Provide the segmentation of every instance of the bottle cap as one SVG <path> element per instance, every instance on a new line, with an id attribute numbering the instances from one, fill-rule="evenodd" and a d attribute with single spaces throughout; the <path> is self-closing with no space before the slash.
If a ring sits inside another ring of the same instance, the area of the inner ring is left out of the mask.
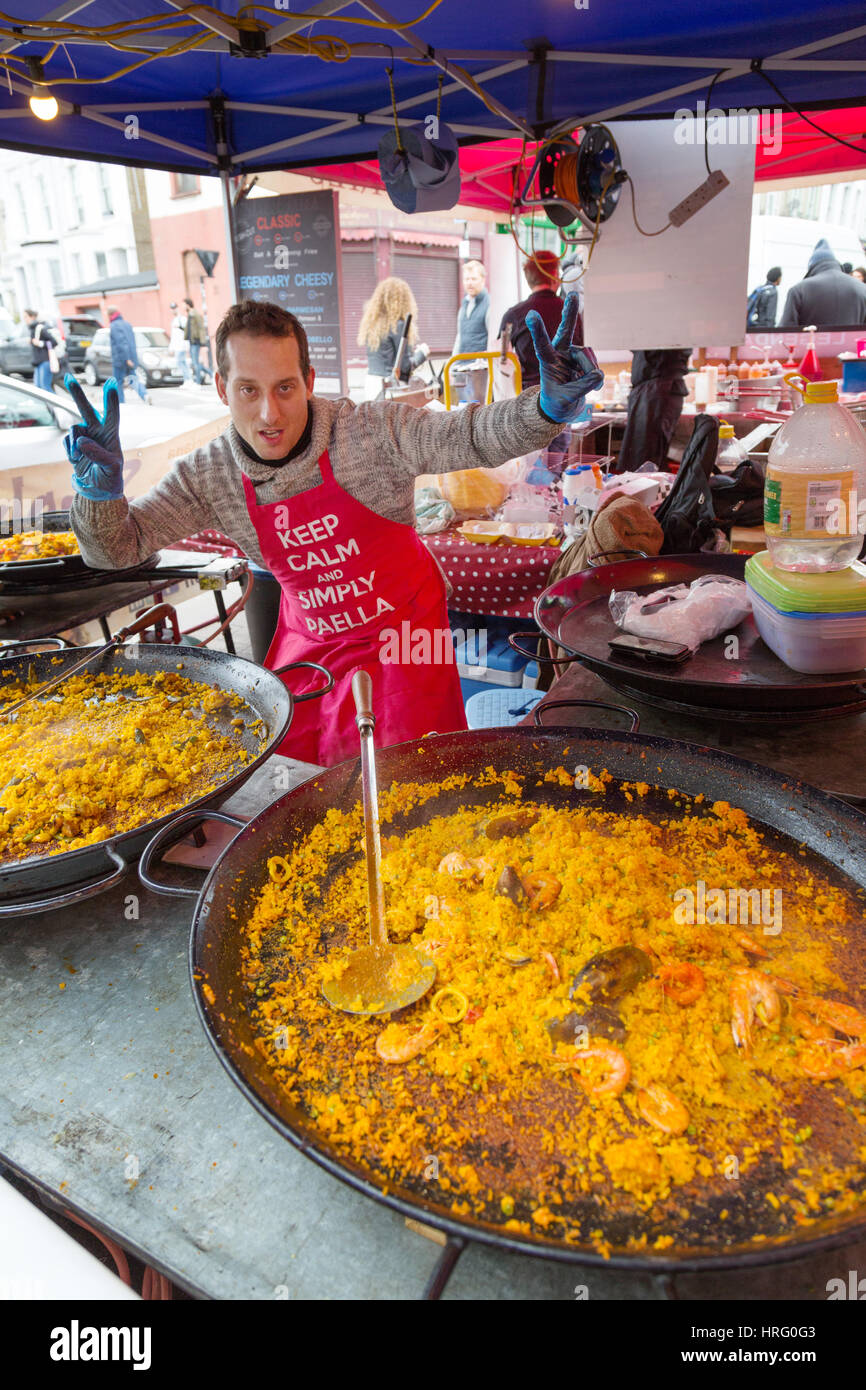
<path id="1" fill-rule="evenodd" d="M 799 373 L 790 373 L 785 375 L 785 381 L 801 394 L 807 404 L 816 403 L 838 403 L 838 383 L 834 380 L 825 380 L 811 381 Z"/>

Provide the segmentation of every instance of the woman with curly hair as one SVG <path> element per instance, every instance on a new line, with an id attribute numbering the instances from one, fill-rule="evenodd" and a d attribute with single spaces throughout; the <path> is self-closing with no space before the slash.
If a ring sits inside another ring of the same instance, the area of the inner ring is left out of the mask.
<path id="1" fill-rule="evenodd" d="M 357 343 L 367 349 L 368 371 L 365 386 L 365 400 L 373 400 L 383 396 L 384 380 L 392 375 L 398 348 L 407 317 L 412 316 L 407 345 L 404 351 L 400 374 L 400 382 L 408 382 L 413 369 L 419 366 L 429 355 L 429 346 L 425 343 L 417 344 L 417 305 L 409 285 L 399 277 L 389 277 L 378 284 L 374 293 L 365 305 L 358 332 Z"/>

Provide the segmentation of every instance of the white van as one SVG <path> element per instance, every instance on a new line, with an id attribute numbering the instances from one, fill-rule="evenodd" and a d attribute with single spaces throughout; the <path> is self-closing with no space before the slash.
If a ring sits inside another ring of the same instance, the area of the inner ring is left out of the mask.
<path id="1" fill-rule="evenodd" d="M 752 218 L 747 293 L 764 284 L 767 271 L 777 265 L 782 269 L 782 279 L 778 288 L 777 321 L 781 318 L 788 290 L 805 276 L 814 247 L 821 238 L 826 239 L 837 262 L 851 262 L 854 267 L 866 264 L 866 258 L 860 238 L 852 229 L 837 224 L 802 218 L 763 214 Z"/>

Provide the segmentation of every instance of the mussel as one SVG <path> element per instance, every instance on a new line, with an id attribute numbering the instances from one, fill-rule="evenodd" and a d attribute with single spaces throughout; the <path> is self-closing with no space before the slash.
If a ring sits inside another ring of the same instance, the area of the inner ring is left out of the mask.
<path id="1" fill-rule="evenodd" d="M 516 837 L 526 833 L 538 820 L 540 812 L 526 808 L 519 808 L 515 810 L 494 814 L 481 821 L 475 832 L 480 835 L 486 835 L 489 839 L 496 840 L 508 837 Z"/>
<path id="2" fill-rule="evenodd" d="M 625 944 L 600 953 L 590 959 L 576 975 L 569 992 L 569 998 L 573 999 L 578 991 L 595 1003 L 612 1001 L 620 998 L 653 973 L 653 965 L 648 955 L 637 947 Z"/>
<path id="3" fill-rule="evenodd" d="M 549 1020 L 545 1026 L 552 1040 L 557 1043 L 574 1044 L 580 1039 L 582 1030 L 589 1036 L 603 1037 L 622 1042 L 626 1036 L 626 1029 L 622 1020 L 615 1011 L 601 1004 L 593 1004 L 578 1012 L 571 1012 L 562 1018 Z"/>
<path id="4" fill-rule="evenodd" d="M 526 903 L 526 895 L 522 881 L 516 869 L 511 864 L 506 864 L 501 873 L 493 890 L 494 896 L 505 896 L 518 906 Z"/>

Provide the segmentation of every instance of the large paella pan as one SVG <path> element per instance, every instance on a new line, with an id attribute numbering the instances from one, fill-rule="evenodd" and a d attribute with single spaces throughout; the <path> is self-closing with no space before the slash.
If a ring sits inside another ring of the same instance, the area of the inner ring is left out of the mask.
<path id="1" fill-rule="evenodd" d="M 389 1024 L 334 1014 L 319 996 L 320 980 L 364 934 L 358 767 L 347 763 L 286 794 L 241 831 L 212 870 L 194 908 L 190 966 L 201 1019 L 223 1065 L 254 1106 L 300 1150 L 368 1195 L 450 1232 L 556 1258 L 681 1268 L 790 1258 L 817 1244 L 841 1244 L 862 1234 L 866 1212 L 862 1157 L 866 1120 L 862 1041 L 844 1030 L 861 1027 L 866 820 L 842 802 L 736 759 L 659 739 L 592 731 L 489 731 L 444 736 L 380 753 L 386 894 L 393 934 L 446 947 L 435 994 Z M 660 908 L 659 884 L 729 884 L 751 862 L 760 885 L 787 892 L 787 922 L 778 936 L 750 923 L 745 941 L 699 917 L 693 929 L 670 930 L 672 902 Z M 624 1085 L 608 1087 L 619 1053 L 631 1069 Z M 152 842 L 141 868 L 149 887 L 149 863 L 171 828 Z M 512 892 L 495 893 L 510 866 Z"/>

